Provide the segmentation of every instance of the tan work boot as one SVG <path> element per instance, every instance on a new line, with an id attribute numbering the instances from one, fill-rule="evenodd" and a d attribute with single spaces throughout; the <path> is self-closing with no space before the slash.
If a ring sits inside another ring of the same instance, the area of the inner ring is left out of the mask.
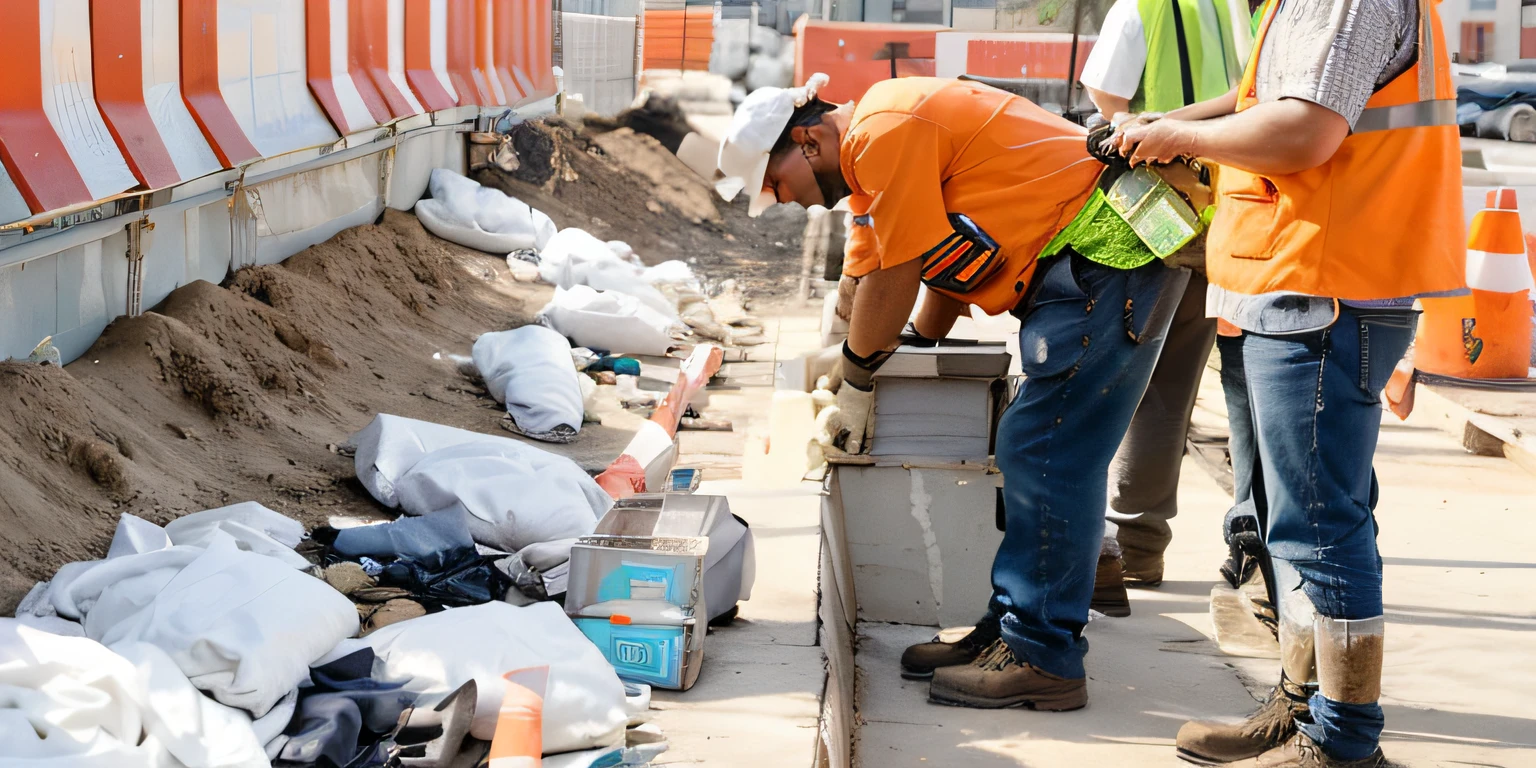
<path id="1" fill-rule="evenodd" d="M 1090 607 L 1106 616 L 1119 618 L 1131 616 L 1130 604 L 1123 577 L 1120 561 L 1118 556 L 1100 553 L 1095 576 L 1094 590 Z"/>
<path id="2" fill-rule="evenodd" d="M 1125 547 L 1122 552 L 1121 562 L 1125 584 L 1129 587 L 1154 588 L 1160 586 L 1163 580 L 1164 560 L 1161 553 L 1151 553 Z"/>
<path id="3" fill-rule="evenodd" d="M 943 642 L 938 635 L 931 641 L 910 646 L 904 652 L 901 659 L 901 674 L 904 679 L 925 680 L 932 677 L 937 668 L 970 664 L 1000 637 L 1000 619 L 989 613 L 965 636 L 954 642 Z"/>
<path id="4" fill-rule="evenodd" d="M 929 702 L 947 705 L 989 709 L 1023 706 L 1042 711 L 1062 711 L 1079 709 L 1087 705 L 1086 678 L 1067 679 L 1054 676 L 1017 659 L 1004 641 L 999 639 L 970 665 L 946 667 L 936 670 L 930 689 Z"/>
<path id="5" fill-rule="evenodd" d="M 1283 744 L 1259 756 L 1254 764 L 1256 768 L 1389 768 L 1390 764 L 1378 747 L 1373 754 L 1359 760 L 1341 760 L 1330 757 L 1304 733 L 1298 732 Z"/>
<path id="6" fill-rule="evenodd" d="M 1272 690 L 1270 697 L 1260 709 L 1242 722 L 1234 724 L 1209 721 L 1189 721 L 1182 726 L 1176 738 L 1178 757 L 1198 765 L 1219 765 L 1255 757 L 1282 745 L 1295 734 L 1297 716 L 1305 718 L 1309 711 L 1307 694 L 1304 687 L 1290 682 L 1282 673 L 1281 683 Z"/>

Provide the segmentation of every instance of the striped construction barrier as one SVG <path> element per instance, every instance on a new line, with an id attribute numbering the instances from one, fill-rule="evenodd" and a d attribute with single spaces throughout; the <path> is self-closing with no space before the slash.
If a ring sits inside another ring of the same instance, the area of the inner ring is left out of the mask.
<path id="1" fill-rule="evenodd" d="M 79 209 L 128 192 L 162 189 L 264 158 L 335 145 L 340 139 L 418 115 L 447 111 L 448 121 L 465 120 L 464 107 L 490 110 L 527 104 L 556 94 L 552 66 L 552 0 L 158 0 L 0 0 L 0 65 L 6 73 L 0 95 L 0 226 L 51 212 Z"/>
<path id="2" fill-rule="evenodd" d="M 682 0 L 657 0 L 646 3 L 643 23 L 645 38 L 643 68 L 657 69 L 707 71 L 714 40 L 714 5 L 689 5 Z"/>

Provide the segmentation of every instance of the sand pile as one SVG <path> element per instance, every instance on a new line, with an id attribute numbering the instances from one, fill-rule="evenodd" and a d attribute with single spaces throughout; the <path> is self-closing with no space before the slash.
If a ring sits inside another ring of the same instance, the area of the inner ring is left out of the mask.
<path id="1" fill-rule="evenodd" d="M 494 169 L 480 170 L 473 177 L 482 184 L 500 189 L 549 215 L 559 227 L 580 227 L 602 239 L 626 240 L 647 263 L 681 259 L 707 278 L 735 278 L 749 300 L 780 298 L 793 290 L 800 273 L 800 245 L 807 215 L 799 206 L 775 206 L 758 219 L 748 218 L 745 195 L 729 205 L 720 199 L 709 182 L 698 176 L 655 139 L 625 126 L 594 135 L 557 120 L 519 124 L 511 134 L 520 167 L 510 174 Z"/>

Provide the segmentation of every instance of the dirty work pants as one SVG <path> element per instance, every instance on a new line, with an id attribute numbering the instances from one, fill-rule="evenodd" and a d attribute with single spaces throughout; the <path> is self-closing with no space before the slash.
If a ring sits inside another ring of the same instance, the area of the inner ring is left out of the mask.
<path id="1" fill-rule="evenodd" d="M 1369 311 L 1344 306 L 1335 324 L 1319 331 L 1279 336 L 1246 333 L 1237 339 L 1222 339 L 1224 374 L 1229 360 L 1238 358 L 1257 448 L 1249 468 L 1255 511 L 1267 527 L 1267 545 L 1274 564 L 1277 595 L 1301 589 L 1320 615 L 1338 619 L 1365 619 L 1383 615 L 1381 562 L 1376 543 L 1377 484 L 1372 464 L 1382 418 L 1381 391 L 1414 337 L 1413 314 L 1405 311 Z M 1300 727 L 1330 755 L 1339 759 L 1361 759 L 1375 750 L 1385 720 L 1380 705 L 1330 701 L 1319 693 L 1311 696 L 1312 722 Z M 1233 469 L 1240 480 L 1238 437 L 1234 434 Z"/>
<path id="2" fill-rule="evenodd" d="M 1087 641 L 1083 638 L 1103 532 L 1107 469 L 1152 373 L 1168 324 L 1190 273 L 1154 262 L 1133 270 L 1115 270 L 1070 252 L 1042 261 L 1027 295 L 1020 333 L 1021 368 L 1026 378 L 998 427 L 995 455 L 1004 480 L 1005 532 L 991 571 L 994 588 L 991 610 L 1001 618 L 1002 635 L 1017 657 L 1051 674 L 1067 678 L 1083 678 Z"/>
<path id="3" fill-rule="evenodd" d="M 1216 319 L 1205 317 L 1207 282 L 1203 275 L 1191 274 L 1144 394 L 1109 469 L 1107 516 L 1110 534 L 1115 536 L 1125 553 L 1128 567 L 1150 560 L 1159 562 L 1172 537 L 1169 521 L 1177 514 L 1177 493 L 1188 430 L 1199 387 L 1216 335 Z"/>

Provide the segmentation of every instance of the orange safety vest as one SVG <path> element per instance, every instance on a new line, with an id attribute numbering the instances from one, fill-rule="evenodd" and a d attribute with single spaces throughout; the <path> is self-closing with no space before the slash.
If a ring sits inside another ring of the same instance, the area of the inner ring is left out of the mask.
<path id="1" fill-rule="evenodd" d="M 1419 61 L 1373 94 L 1354 128 L 1328 162 L 1296 174 L 1264 176 L 1232 167 L 1221 167 L 1217 180 L 1218 208 L 1207 239 L 1207 265 L 1210 282 L 1243 295 L 1283 291 L 1350 300 L 1369 300 L 1417 296 L 1460 289 L 1465 285 L 1465 247 L 1460 146 L 1455 116 L 1456 100 L 1434 0 L 1419 0 Z M 1274 3 L 1267 14 L 1239 88 L 1238 112 L 1256 105 L 1256 69 L 1266 34 L 1281 3 Z"/>

